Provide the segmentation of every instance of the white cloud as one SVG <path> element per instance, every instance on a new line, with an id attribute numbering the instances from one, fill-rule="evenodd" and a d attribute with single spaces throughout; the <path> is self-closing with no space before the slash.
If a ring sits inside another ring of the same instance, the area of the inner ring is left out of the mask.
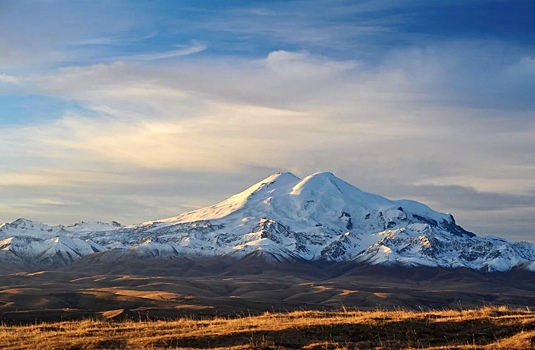
<path id="1" fill-rule="evenodd" d="M 534 124 L 527 124 L 520 130 L 501 124 L 504 111 L 447 105 L 437 91 L 447 76 L 435 62 L 439 58 L 429 53 L 418 55 L 424 77 L 414 76 L 419 71 L 411 59 L 390 60 L 379 66 L 370 67 L 351 60 L 337 60 L 304 52 L 274 51 L 262 59 L 217 59 L 179 60 L 165 66 L 136 61 L 67 68 L 47 76 L 25 78 L 23 85 L 29 92 L 54 95 L 78 101 L 88 108 L 86 114 L 74 111 L 55 121 L 32 127 L 12 128 L 0 138 L 2 161 L 0 183 L 13 194 L 35 192 L 36 198 L 52 198 L 56 202 L 82 202 L 68 217 L 77 217 L 74 211 L 86 210 L 89 219 L 115 218 L 121 221 L 136 222 L 174 214 L 190 205 L 210 204 L 275 171 L 288 170 L 304 175 L 321 170 L 330 170 L 363 189 L 394 197 L 412 197 L 403 185 L 461 185 L 484 191 L 515 193 L 535 188 L 532 176 Z M 212 197 L 201 189 L 199 174 L 205 174 L 202 180 L 233 184 L 211 190 Z M 456 212 L 445 202 L 424 194 L 421 199 L 441 210 Z M 31 208 L 41 205 L 42 215 L 52 215 L 53 204 L 33 201 Z M 507 111 L 507 118 L 526 120 L 526 111 Z M 117 213 L 116 204 L 122 200 L 130 202 L 129 212 Z M 150 193 L 132 192 L 137 187 L 151 188 Z M 178 174 L 179 180 L 166 176 L 162 172 Z"/>
<path id="2" fill-rule="evenodd" d="M 302 78 L 312 77 L 316 78 L 324 76 L 331 77 L 355 69 L 359 64 L 354 61 L 335 61 L 322 56 L 315 56 L 305 52 L 296 53 L 280 50 L 271 52 L 264 61 L 266 66 L 275 73 L 282 75 L 286 79 L 294 79 L 296 76 Z"/>
<path id="3" fill-rule="evenodd" d="M 0 91 L 7 95 L 47 95 L 81 105 L 58 119 L 40 119 L 40 125 L 2 127 L 0 138 L 0 222 L 23 216 L 54 222 L 103 219 L 137 222 L 170 215 L 224 198 L 274 171 L 290 170 L 302 175 L 327 169 L 363 189 L 394 197 L 416 198 L 455 215 L 483 233 L 506 235 L 509 228 L 520 233 L 530 227 L 533 207 L 511 209 L 501 198 L 521 197 L 534 190 L 535 138 L 534 113 L 535 69 L 533 48 L 490 39 L 446 40 L 428 35 L 408 33 L 404 23 L 418 18 L 421 1 L 397 3 L 382 1 L 359 3 L 344 1 L 326 5 L 321 1 L 296 1 L 265 4 L 265 8 L 233 6 L 215 11 L 209 5 L 199 21 L 199 7 L 170 6 L 181 14 L 163 13 L 171 8 L 120 1 L 73 2 L 69 1 L 1 1 L 0 32 L 10 34 L 0 36 Z M 443 188 L 467 187 L 479 193 L 463 192 L 466 205 L 421 188 Z M 473 211 L 478 199 L 499 198 L 492 211 Z M 174 48 L 172 40 L 189 43 Z M 493 192 L 494 198 L 480 195 Z M 206 54 L 190 56 L 207 50 Z"/>
<path id="4" fill-rule="evenodd" d="M 96 55 L 97 51 L 79 50 L 71 47 L 71 43 L 98 37 L 123 36 L 136 27 L 143 28 L 144 22 L 139 9 L 128 5 L 121 1 L 112 2 L 104 1 L 79 2 L 61 1 L 51 1 L 44 3 L 40 1 L 8 1 L 1 2 L 0 21 L 0 32 L 4 34 L 0 36 L 0 69 L 34 70 L 64 62 L 82 59 Z M 118 18 L 117 13 L 127 13 L 131 15 Z"/>
<path id="5" fill-rule="evenodd" d="M 0 74 L 0 83 L 14 84 L 18 84 L 20 81 L 21 80 L 17 77 L 12 75 Z"/>
<path id="6" fill-rule="evenodd" d="M 203 51 L 207 49 L 207 45 L 197 42 L 193 42 L 188 45 L 177 45 L 177 49 L 167 51 L 150 53 L 130 55 L 131 56 L 122 56 L 113 58 L 110 60 L 144 61 L 148 61 L 161 60 L 175 58 L 195 54 Z"/>

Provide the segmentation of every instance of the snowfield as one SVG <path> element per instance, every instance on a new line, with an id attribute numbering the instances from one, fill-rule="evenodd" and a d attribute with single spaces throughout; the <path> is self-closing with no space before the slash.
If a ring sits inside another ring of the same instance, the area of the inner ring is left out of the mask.
<path id="1" fill-rule="evenodd" d="M 454 268 L 461 267 L 489 271 L 506 271 L 516 267 L 535 271 L 535 245 L 525 242 L 511 242 L 497 237 L 479 237 L 457 225 L 452 215 L 438 212 L 421 203 L 408 200 L 390 200 L 381 196 L 364 192 L 327 172 L 314 174 L 301 179 L 290 173 L 277 173 L 220 203 L 172 217 L 131 226 L 123 226 L 117 223 L 83 222 L 66 226 L 50 226 L 39 222 L 22 219 L 0 225 L 0 262 L 23 266 L 53 266 L 70 264 L 84 256 L 100 252 L 127 252 L 142 258 L 169 258 L 178 257 L 201 258 L 232 256 L 238 259 L 251 254 L 258 254 L 275 261 L 296 259 L 309 260 L 348 261 L 367 264 L 389 264 Z"/>

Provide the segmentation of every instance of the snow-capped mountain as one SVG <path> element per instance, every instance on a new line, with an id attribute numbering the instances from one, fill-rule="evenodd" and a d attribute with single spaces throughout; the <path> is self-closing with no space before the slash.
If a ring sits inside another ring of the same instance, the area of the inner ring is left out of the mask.
<path id="1" fill-rule="evenodd" d="M 69 264 L 86 255 L 107 250 L 107 248 L 101 246 L 92 241 L 88 236 L 97 232 L 115 231 L 122 226 L 115 222 L 108 223 L 98 222 L 82 222 L 67 226 L 60 225 L 52 226 L 39 222 L 21 218 L 10 223 L 0 224 L 0 261 L 14 265 L 33 267 L 63 265 Z"/>
<path id="2" fill-rule="evenodd" d="M 499 238 L 479 237 L 457 225 L 452 215 L 437 212 L 423 204 L 408 200 L 390 200 L 380 196 L 364 192 L 329 173 L 317 173 L 301 179 L 290 173 L 277 173 L 220 203 L 173 217 L 125 227 L 117 223 L 82 223 L 66 226 L 50 226 L 37 222 L 21 219 L 0 226 L 0 260 L 14 264 L 34 264 L 55 265 L 68 264 L 84 256 L 100 252 L 123 255 L 127 253 L 142 258 L 156 257 L 167 258 L 177 257 L 204 258 L 230 256 L 238 259 L 252 255 L 275 261 L 298 260 L 352 261 L 364 264 L 391 264 L 453 268 L 460 267 L 492 271 L 506 271 L 515 267 L 535 270 L 535 245 L 525 242 L 514 243 Z"/>

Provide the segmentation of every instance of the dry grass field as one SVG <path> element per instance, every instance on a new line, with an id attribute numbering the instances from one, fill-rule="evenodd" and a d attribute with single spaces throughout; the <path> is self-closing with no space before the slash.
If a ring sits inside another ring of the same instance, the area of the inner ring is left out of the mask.
<path id="1" fill-rule="evenodd" d="M 338 310 L 344 306 L 360 310 L 392 310 L 396 309 L 413 310 L 473 309 L 486 305 L 505 305 L 517 309 L 535 308 L 535 280 L 532 274 L 511 275 L 487 274 L 469 271 L 412 269 L 404 271 L 386 269 L 324 276 L 326 270 L 316 269 L 307 274 L 277 265 L 273 270 L 264 270 L 258 274 L 230 274 L 208 275 L 203 271 L 190 275 L 167 265 L 155 266 L 147 265 L 156 271 L 148 271 L 144 274 L 94 273 L 82 273 L 76 269 L 5 274 L 0 274 L 0 322 L 15 324 L 19 323 L 67 320 L 96 319 L 117 309 L 115 320 L 126 318 L 160 320 L 175 319 L 182 317 L 233 317 L 244 314 L 259 315 L 268 312 L 280 312 L 285 313 L 302 310 L 331 311 Z M 206 266 L 195 265 L 200 270 Z"/>
<path id="2" fill-rule="evenodd" d="M 0 274 L 0 349 L 199 349 L 210 348 L 233 349 L 451 349 L 535 349 L 535 311 L 535 280 L 532 273 L 516 271 L 506 274 L 490 274 L 474 271 L 415 268 L 400 269 L 335 265 L 315 266 L 310 264 L 270 265 L 255 263 L 210 261 L 202 262 L 152 260 L 148 262 L 127 261 L 123 264 L 69 267 L 48 271 L 8 273 Z"/>
<path id="3" fill-rule="evenodd" d="M 203 319 L 185 318 L 174 320 L 127 320 L 115 321 L 113 310 L 103 314 L 100 319 L 87 319 L 79 321 L 45 322 L 22 325 L 3 324 L 0 328 L 0 348 L 5 349 L 191 349 L 209 348 L 230 349 L 445 349 L 529 349 L 535 348 L 535 313 L 527 309 L 513 309 L 487 306 L 480 309 L 431 311 L 384 310 L 323 312 L 319 311 L 297 311 L 286 313 L 264 313 L 256 316 L 224 317 L 212 317 Z"/>

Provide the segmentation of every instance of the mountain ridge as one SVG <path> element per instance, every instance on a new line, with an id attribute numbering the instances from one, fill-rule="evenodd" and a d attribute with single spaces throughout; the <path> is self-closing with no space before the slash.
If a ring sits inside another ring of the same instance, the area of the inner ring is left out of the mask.
<path id="1" fill-rule="evenodd" d="M 145 222 L 137 225 L 123 226 L 115 222 L 108 223 L 96 222 L 51 226 L 35 221 L 20 219 L 0 226 L 0 261 L 25 266 L 58 266 L 70 264 L 85 256 L 93 254 L 127 254 L 141 258 L 174 258 L 183 257 L 202 259 L 228 256 L 238 259 L 254 256 L 273 261 L 299 259 L 310 261 L 322 260 L 336 262 L 348 261 L 363 264 L 465 268 L 490 271 L 506 271 L 516 268 L 535 270 L 535 245 L 525 242 L 510 242 L 501 238 L 479 237 L 458 225 L 452 215 L 435 211 L 423 203 L 409 200 L 391 200 L 379 195 L 365 192 L 328 172 L 316 173 L 301 179 L 288 172 L 281 172 L 272 175 L 219 203 L 164 219 Z"/>

